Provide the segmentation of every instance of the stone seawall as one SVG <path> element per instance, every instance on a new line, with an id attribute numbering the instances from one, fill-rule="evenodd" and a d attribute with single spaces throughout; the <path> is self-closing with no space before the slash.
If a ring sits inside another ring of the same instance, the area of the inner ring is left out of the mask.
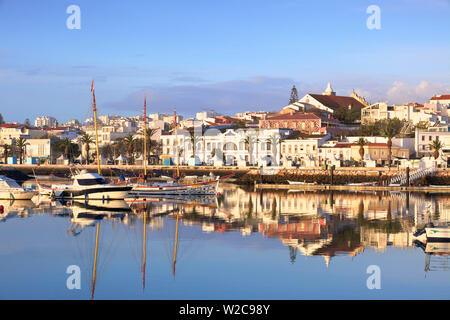
<path id="1" fill-rule="evenodd" d="M 234 167 L 190 166 L 180 166 L 180 171 L 182 175 L 208 175 L 212 172 L 215 175 L 223 176 L 233 174 L 233 177 L 227 181 L 245 185 L 254 185 L 255 183 L 272 184 L 287 184 L 287 180 L 298 181 L 309 183 L 328 184 L 343 185 L 349 183 L 378 182 L 386 184 L 393 177 L 404 171 L 397 168 L 364 168 L 358 167 L 338 168 L 333 171 L 333 182 L 330 170 L 324 170 L 320 168 L 297 169 L 295 168 L 283 169 L 271 172 L 273 174 L 259 174 L 262 172 L 258 168 L 254 167 L 244 168 Z M 97 165 L 75 165 L 71 166 L 65 165 L 0 165 L 0 171 L 9 168 L 13 168 L 27 175 L 33 175 L 33 171 L 38 175 L 46 175 L 69 176 L 71 170 L 80 169 L 86 169 L 91 172 L 97 172 Z M 450 170 L 444 169 L 439 169 L 434 177 L 425 177 L 413 182 L 416 185 L 450 185 Z M 113 169 L 117 169 L 138 175 L 143 173 L 143 166 L 123 165 L 102 166 L 102 174 L 106 177 L 119 175 Z M 176 166 L 159 166 L 148 166 L 148 172 L 151 173 L 153 169 L 165 175 L 172 176 L 176 173 Z"/>

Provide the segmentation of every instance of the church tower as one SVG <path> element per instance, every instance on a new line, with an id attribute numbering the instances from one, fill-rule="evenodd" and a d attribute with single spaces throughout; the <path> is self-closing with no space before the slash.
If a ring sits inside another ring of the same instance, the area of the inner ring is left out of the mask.
<path id="1" fill-rule="evenodd" d="M 331 86 L 331 84 L 329 81 L 326 89 L 322 94 L 322 95 L 335 96 L 336 96 L 336 92 L 334 92 Z"/>

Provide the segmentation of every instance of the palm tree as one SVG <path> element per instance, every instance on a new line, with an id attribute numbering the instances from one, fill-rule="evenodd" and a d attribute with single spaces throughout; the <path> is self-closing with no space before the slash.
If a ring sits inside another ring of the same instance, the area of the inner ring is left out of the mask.
<path id="1" fill-rule="evenodd" d="M 440 140 L 436 139 L 437 140 L 433 140 L 431 144 L 429 146 L 433 151 L 433 156 L 436 161 L 438 158 L 443 147 L 443 143 Z"/>
<path id="2" fill-rule="evenodd" d="M 367 141 L 366 139 L 361 137 L 361 139 L 360 137 L 356 143 L 356 144 L 360 146 L 359 152 L 361 160 L 361 166 L 363 165 L 363 161 L 365 152 L 364 147 L 367 143 Z"/>
<path id="3" fill-rule="evenodd" d="M 8 144 L 4 143 L 2 147 L 3 147 L 3 153 L 4 159 L 4 163 L 7 164 L 8 160 L 8 154 L 11 149 L 11 148 Z"/>
<path id="4" fill-rule="evenodd" d="M 244 142 L 246 146 L 246 148 L 249 154 L 249 162 L 251 166 L 253 163 L 253 150 L 254 136 L 250 135 L 247 135 L 244 140 Z"/>
<path id="5" fill-rule="evenodd" d="M 390 120 L 385 127 L 383 129 L 383 136 L 387 138 L 388 139 L 387 143 L 388 149 L 388 155 L 389 167 L 391 167 L 392 149 L 392 137 L 393 139 L 396 135 L 396 131 L 392 124 Z"/>
<path id="6" fill-rule="evenodd" d="M 272 152 L 272 157 L 274 161 L 277 160 L 277 146 L 278 148 L 281 144 L 281 137 L 278 135 L 272 135 L 272 136 L 266 139 L 266 143 L 267 143 Z M 277 164 L 278 166 L 278 163 Z"/>
<path id="7" fill-rule="evenodd" d="M 84 145 L 85 150 L 86 154 L 86 164 L 89 164 L 89 158 L 90 144 L 94 143 L 94 141 L 92 137 L 87 133 L 83 133 L 79 140 L 82 145 Z"/>
<path id="8" fill-rule="evenodd" d="M 16 140 L 16 146 L 18 150 L 19 154 L 19 158 L 20 164 L 23 164 L 23 157 L 26 151 L 26 146 L 30 144 L 23 138 L 21 136 L 20 138 Z"/>
<path id="9" fill-rule="evenodd" d="M 71 148 L 71 143 L 69 139 L 67 138 L 66 138 L 62 140 L 62 145 L 64 148 L 64 153 L 66 157 L 69 161 L 70 164 L 71 160 L 70 158 Z"/>
<path id="10" fill-rule="evenodd" d="M 150 139 L 157 133 L 158 129 L 151 128 L 147 128 L 146 130 L 147 142 L 146 151 L 147 149 L 147 159 L 144 160 L 148 162 L 148 158 L 152 152 L 153 151 L 155 150 L 158 145 L 158 143 L 154 140 Z"/>
<path id="11" fill-rule="evenodd" d="M 123 141 L 127 151 L 128 157 L 128 164 L 132 164 L 133 160 L 133 154 L 135 146 L 135 140 L 133 136 L 131 134 L 124 138 L 123 137 Z"/>
<path id="12" fill-rule="evenodd" d="M 190 133 L 190 141 L 192 145 L 192 155 L 191 157 L 195 159 L 195 155 L 196 145 L 199 139 L 198 136 L 196 136 L 194 131 L 193 131 L 191 132 Z"/>

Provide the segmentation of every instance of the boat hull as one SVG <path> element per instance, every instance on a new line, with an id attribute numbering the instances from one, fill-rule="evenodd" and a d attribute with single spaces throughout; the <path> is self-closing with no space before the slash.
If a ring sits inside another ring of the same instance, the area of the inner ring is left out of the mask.
<path id="1" fill-rule="evenodd" d="M 130 195 L 138 196 L 155 195 L 213 195 L 217 194 L 219 180 L 205 182 L 192 184 L 179 184 L 157 185 L 135 185 L 131 191 L 130 190 Z"/>
<path id="2" fill-rule="evenodd" d="M 33 191 L 0 191 L 0 199 L 17 200 L 31 200 L 35 194 L 35 192 Z"/>
<path id="3" fill-rule="evenodd" d="M 427 239 L 427 241 L 441 242 L 450 241 L 450 228 L 425 228 Z"/>
<path id="4" fill-rule="evenodd" d="M 60 196 L 62 198 L 67 198 L 81 200 L 121 200 L 127 198 L 132 187 L 108 187 L 106 188 L 101 188 L 81 189 L 83 190 L 75 189 L 68 189 L 62 192 Z"/>

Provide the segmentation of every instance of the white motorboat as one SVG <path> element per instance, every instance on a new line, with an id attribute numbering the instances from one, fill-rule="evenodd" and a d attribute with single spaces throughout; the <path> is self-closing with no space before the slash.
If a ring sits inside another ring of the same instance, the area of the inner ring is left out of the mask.
<path id="1" fill-rule="evenodd" d="M 44 186 L 39 184 L 39 189 L 42 195 L 50 195 L 55 198 L 75 199 L 82 200 L 100 200 L 104 201 L 125 199 L 132 188 L 131 186 L 125 186 L 110 184 L 107 183 L 102 176 L 96 173 L 90 173 L 84 170 L 78 174 L 74 175 L 72 184 Z"/>
<path id="2" fill-rule="evenodd" d="M 21 200 L 31 200 L 36 193 L 35 191 L 25 189 L 19 185 L 16 181 L 12 179 L 2 175 L 0 175 L 0 199 Z"/>

